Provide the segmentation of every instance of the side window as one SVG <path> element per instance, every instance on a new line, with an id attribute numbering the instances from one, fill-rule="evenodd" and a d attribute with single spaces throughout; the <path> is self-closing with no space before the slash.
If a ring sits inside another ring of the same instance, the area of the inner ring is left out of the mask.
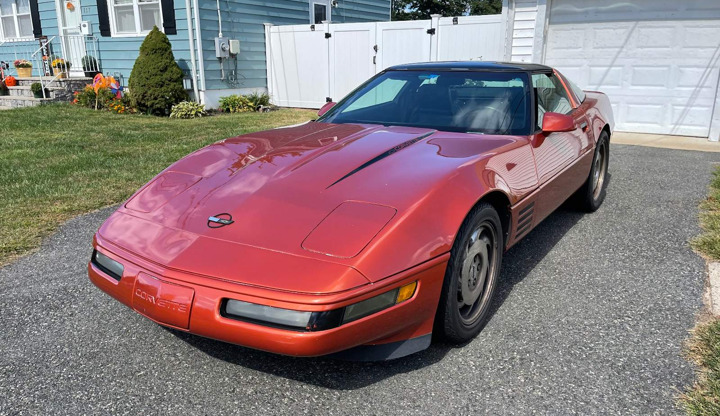
<path id="1" fill-rule="evenodd" d="M 349 105 L 344 111 L 352 111 L 377 105 L 393 101 L 407 82 L 406 80 L 393 79 L 389 78 L 383 81 L 375 87 L 365 93 Z"/>
<path id="2" fill-rule="evenodd" d="M 547 112 L 554 112 L 564 114 L 569 114 L 572 110 L 572 106 L 566 91 L 559 80 L 553 74 L 532 74 L 533 87 L 535 90 L 537 105 L 537 127 L 541 128 L 544 115 Z"/>

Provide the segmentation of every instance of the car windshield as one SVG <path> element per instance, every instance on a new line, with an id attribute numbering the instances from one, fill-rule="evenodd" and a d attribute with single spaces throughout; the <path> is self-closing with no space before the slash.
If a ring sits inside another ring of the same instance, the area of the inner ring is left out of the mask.
<path id="1" fill-rule="evenodd" d="M 530 110 L 527 74 L 522 72 L 454 71 L 408 71 L 396 70 L 382 73 L 370 80 L 345 98 L 317 121 L 334 123 L 378 124 L 430 128 L 443 131 L 496 134 L 530 135 Z"/>

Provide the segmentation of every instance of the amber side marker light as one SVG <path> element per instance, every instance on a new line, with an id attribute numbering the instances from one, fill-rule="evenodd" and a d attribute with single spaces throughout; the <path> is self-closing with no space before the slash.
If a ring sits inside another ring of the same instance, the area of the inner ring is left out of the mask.
<path id="1" fill-rule="evenodd" d="M 407 284 L 399 288 L 396 303 L 400 303 L 405 301 L 409 299 L 414 295 L 417 285 L 417 281 Z"/>

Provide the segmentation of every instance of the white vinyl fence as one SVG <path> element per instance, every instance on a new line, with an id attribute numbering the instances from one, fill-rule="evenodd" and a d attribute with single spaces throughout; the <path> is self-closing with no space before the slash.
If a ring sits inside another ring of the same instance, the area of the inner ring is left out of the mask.
<path id="1" fill-rule="evenodd" d="M 504 23 L 501 15 L 487 15 L 440 18 L 435 16 L 432 20 L 387 22 L 356 23 L 280 26 L 266 25 L 266 50 L 268 89 L 273 103 L 279 106 L 313 108 L 320 108 L 329 97 L 336 102 L 373 75 L 393 65 L 417 62 L 457 60 L 504 60 Z"/>

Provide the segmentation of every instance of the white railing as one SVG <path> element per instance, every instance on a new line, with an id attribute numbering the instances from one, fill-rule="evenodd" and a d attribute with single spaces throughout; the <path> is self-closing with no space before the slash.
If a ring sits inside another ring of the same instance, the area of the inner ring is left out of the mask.
<path id="1" fill-rule="evenodd" d="M 45 88 L 58 79 L 91 76 L 101 71 L 97 38 L 91 35 L 64 35 L 40 39 L 9 41 L 0 43 L 0 63 L 6 64 L 5 75 L 12 75 L 22 79 L 28 75 L 39 82 L 43 88 L 43 97 L 45 93 Z M 27 74 L 15 67 L 14 62 L 18 60 L 25 60 L 30 62 L 32 66 L 31 71 Z"/>

